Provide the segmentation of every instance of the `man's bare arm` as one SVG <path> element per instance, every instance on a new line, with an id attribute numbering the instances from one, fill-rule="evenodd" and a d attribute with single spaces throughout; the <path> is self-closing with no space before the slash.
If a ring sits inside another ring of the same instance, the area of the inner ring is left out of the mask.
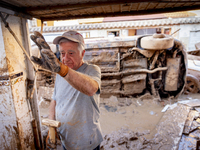
<path id="1" fill-rule="evenodd" d="M 69 68 L 67 75 L 63 78 L 65 78 L 65 80 L 67 80 L 69 84 L 79 91 L 89 96 L 93 96 L 97 91 L 99 87 L 98 83 L 93 79 L 86 75 L 73 70 Z"/>
<path id="2" fill-rule="evenodd" d="M 48 118 L 54 120 L 55 120 L 55 111 L 56 101 L 54 100 L 52 100 L 49 107 L 49 114 Z"/>

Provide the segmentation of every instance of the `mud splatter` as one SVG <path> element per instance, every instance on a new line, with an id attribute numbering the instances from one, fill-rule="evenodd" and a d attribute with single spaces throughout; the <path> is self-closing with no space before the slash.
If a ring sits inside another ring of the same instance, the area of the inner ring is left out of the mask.
<path id="1" fill-rule="evenodd" d="M 20 142 L 17 141 L 19 141 L 19 137 L 15 132 L 14 130 L 13 132 L 11 125 L 7 126 L 5 126 L 5 128 L 7 132 L 2 136 L 4 140 L 5 141 L 1 143 L 5 144 L 3 145 L 5 149 L 5 150 L 16 149 L 21 149 Z"/>

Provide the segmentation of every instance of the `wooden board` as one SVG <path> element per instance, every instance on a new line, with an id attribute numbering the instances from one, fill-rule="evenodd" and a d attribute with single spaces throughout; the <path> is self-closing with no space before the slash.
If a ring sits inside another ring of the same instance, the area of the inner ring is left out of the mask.
<path id="1" fill-rule="evenodd" d="M 178 147 L 179 143 L 187 117 L 190 110 L 190 107 L 180 104 L 174 104 L 174 107 L 169 108 L 165 113 L 159 123 L 156 129 L 156 132 L 154 140 L 155 145 L 152 146 L 152 149 L 171 150 L 176 150 Z"/>
<path id="2" fill-rule="evenodd" d="M 184 104 L 191 107 L 200 106 L 200 99 L 191 99 L 193 100 L 189 100 L 179 101 L 178 103 Z"/>
<path id="3" fill-rule="evenodd" d="M 195 110 L 191 110 L 188 115 L 187 119 L 186 120 L 185 126 L 183 132 L 183 133 L 188 134 L 189 134 L 192 123 L 195 117 L 199 115 L 199 113 Z"/>

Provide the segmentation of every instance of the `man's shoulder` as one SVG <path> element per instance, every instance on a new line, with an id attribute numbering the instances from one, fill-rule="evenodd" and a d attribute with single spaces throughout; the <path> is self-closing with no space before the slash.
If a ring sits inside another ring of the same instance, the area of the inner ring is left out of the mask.
<path id="1" fill-rule="evenodd" d="M 88 67 L 95 68 L 100 68 L 100 67 L 94 64 L 88 64 L 87 63 Z"/>
<path id="2" fill-rule="evenodd" d="M 84 70 L 83 68 L 82 72 L 88 75 L 97 76 L 97 75 L 101 75 L 101 71 L 99 66 L 92 64 L 84 63 Z"/>
<path id="3" fill-rule="evenodd" d="M 94 64 L 83 63 L 86 65 L 87 70 L 90 69 L 99 70 L 100 72 L 100 67 Z"/>

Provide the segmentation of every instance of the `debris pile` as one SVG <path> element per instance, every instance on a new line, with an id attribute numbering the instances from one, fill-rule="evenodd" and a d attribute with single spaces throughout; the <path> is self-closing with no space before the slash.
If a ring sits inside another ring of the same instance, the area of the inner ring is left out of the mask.
<path id="1" fill-rule="evenodd" d="M 180 102 L 190 107 L 190 111 L 188 115 L 186 120 L 185 125 L 181 139 L 180 143 L 179 144 L 179 149 L 177 150 L 199 150 L 200 148 L 200 114 L 200 100 L 198 99 L 194 99 L 192 100 L 191 100 L 184 101 Z"/>

